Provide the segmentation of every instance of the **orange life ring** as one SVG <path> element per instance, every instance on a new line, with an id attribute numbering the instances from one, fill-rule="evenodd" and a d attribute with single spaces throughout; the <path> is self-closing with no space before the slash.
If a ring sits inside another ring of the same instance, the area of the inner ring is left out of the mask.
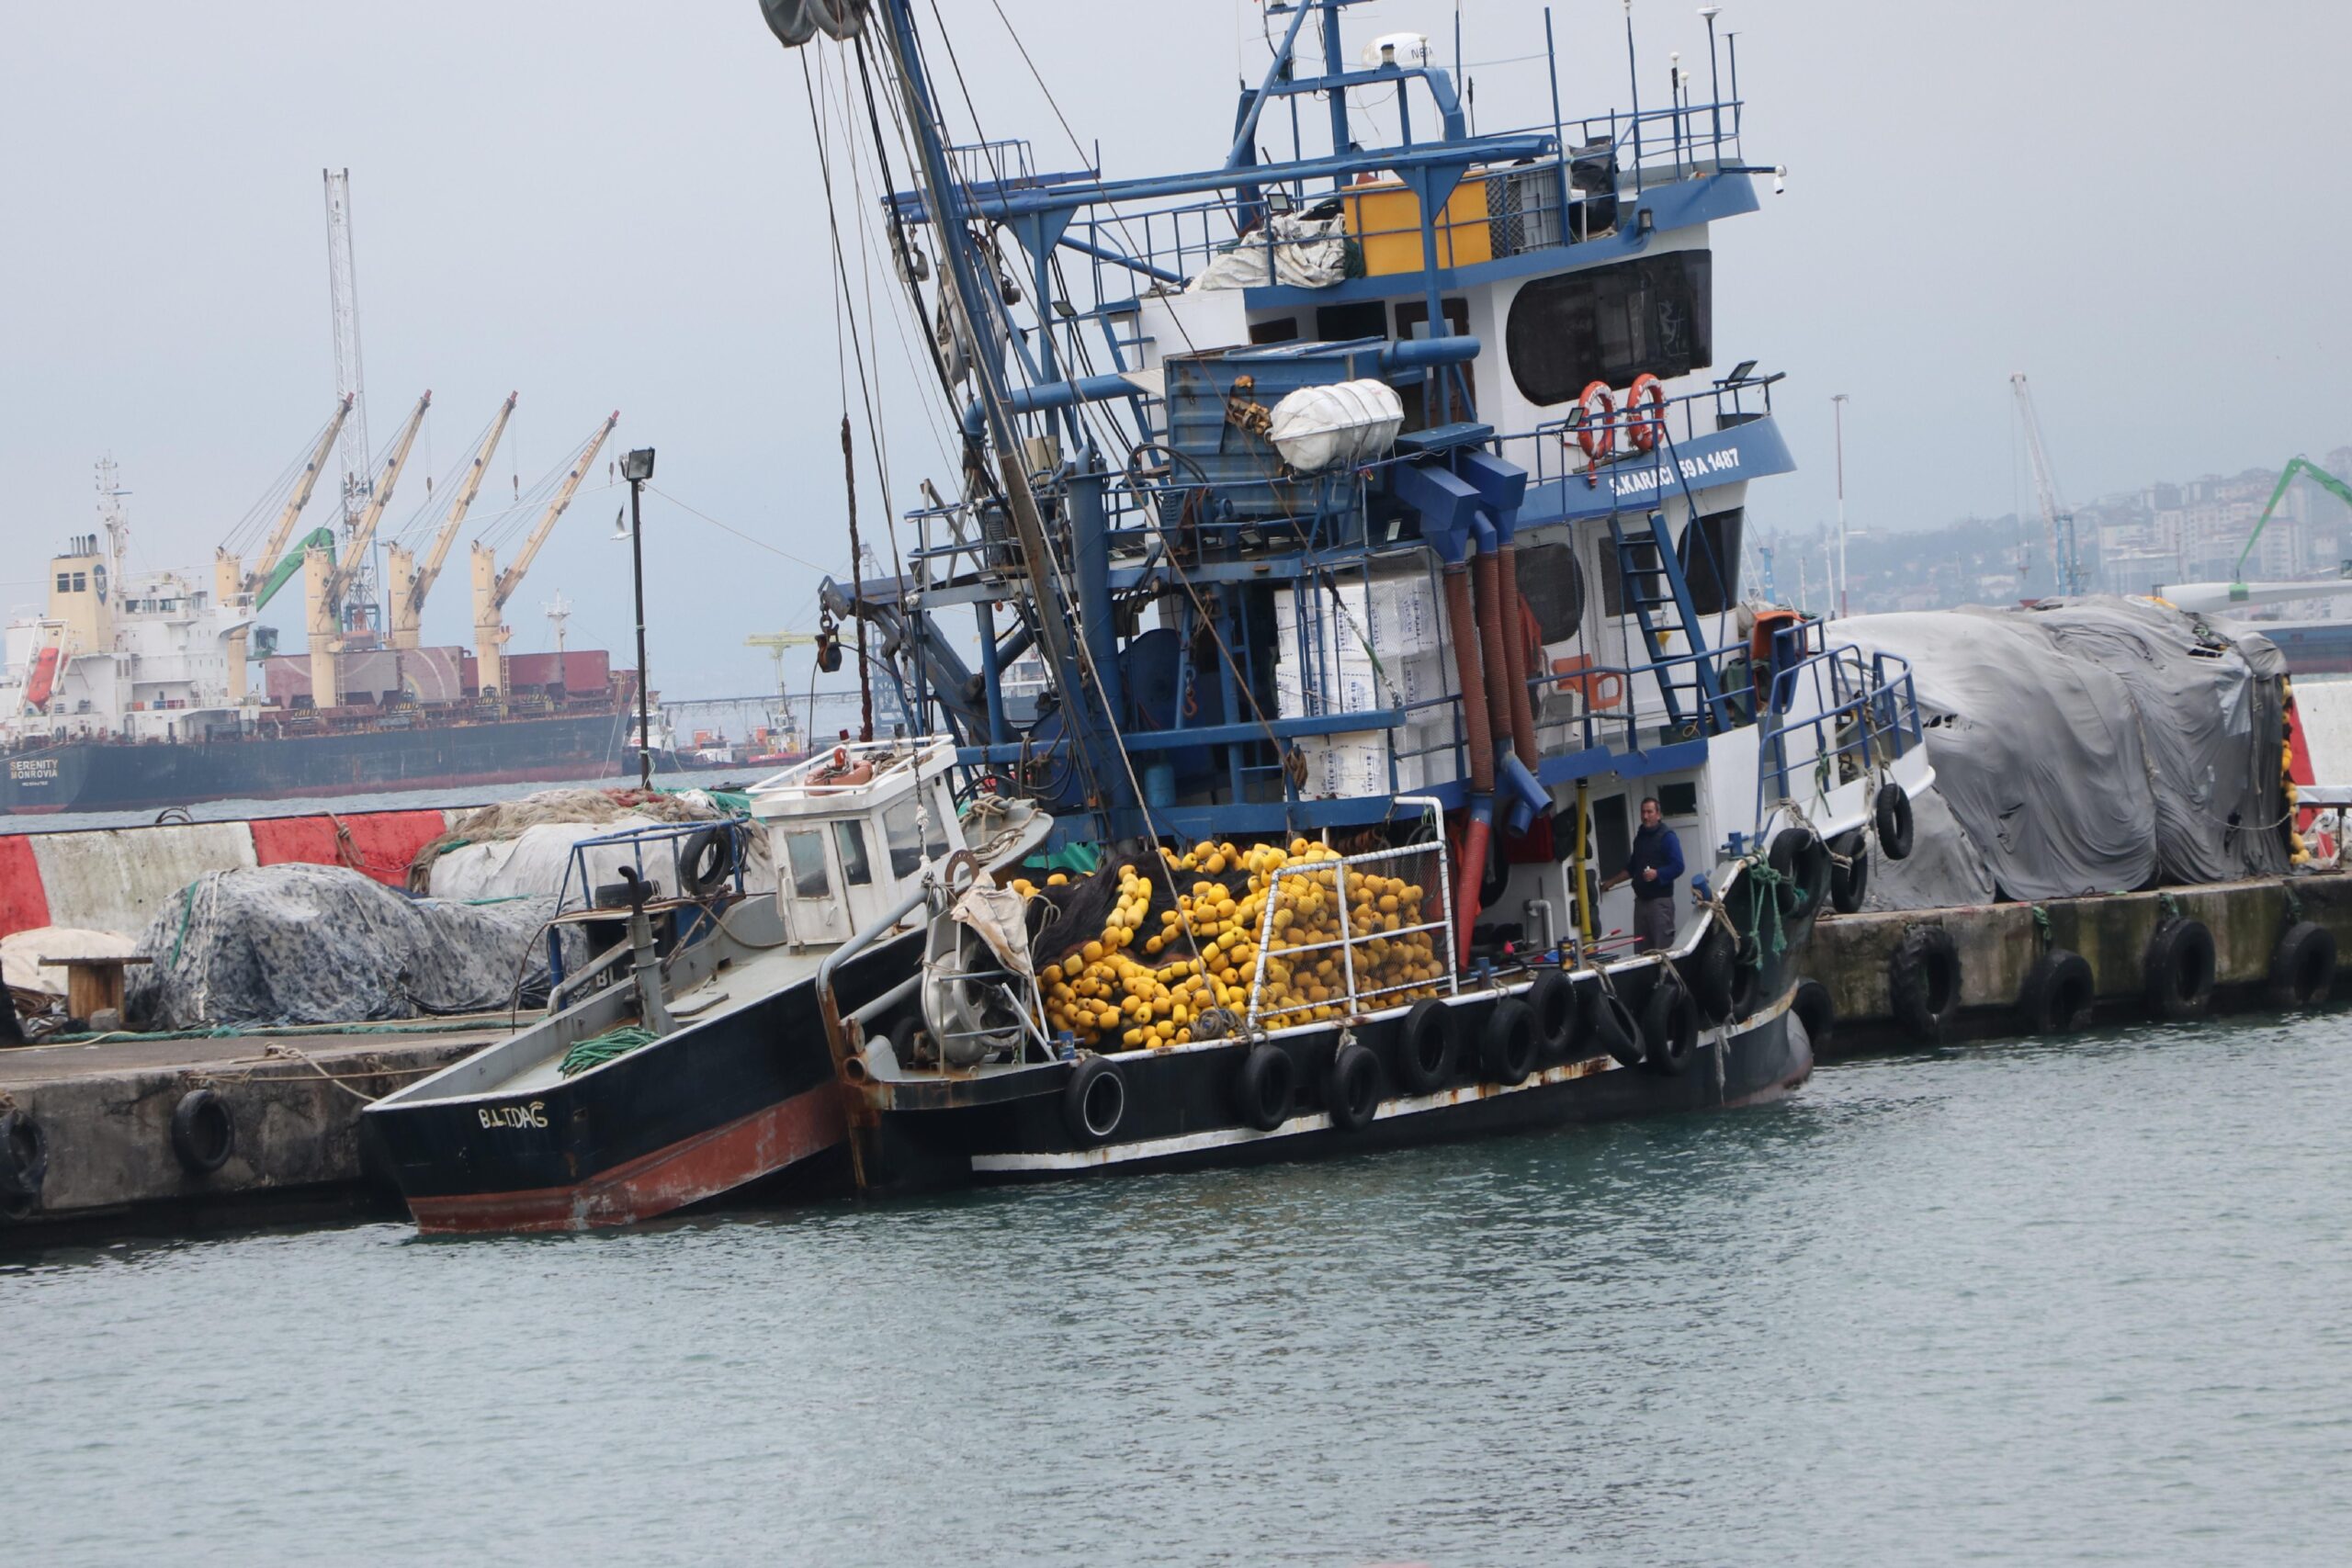
<path id="1" fill-rule="evenodd" d="M 1626 426 L 1629 443 L 1635 451 L 1647 452 L 1655 448 L 1664 431 L 1665 396 L 1661 381 L 1655 375 L 1645 373 L 1635 378 L 1627 394 L 1625 404 Z"/>
<path id="2" fill-rule="evenodd" d="M 1577 442 L 1588 458 L 1597 460 L 1612 453 L 1615 447 L 1614 404 L 1611 389 L 1605 381 L 1595 379 L 1585 388 L 1578 400 L 1580 421 L 1576 433 Z"/>

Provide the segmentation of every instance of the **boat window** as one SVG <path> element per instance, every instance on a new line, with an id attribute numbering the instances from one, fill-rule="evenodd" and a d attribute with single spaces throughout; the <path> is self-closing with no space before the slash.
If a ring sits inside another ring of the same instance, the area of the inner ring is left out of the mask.
<path id="1" fill-rule="evenodd" d="M 1726 611 L 1737 599 L 1744 509 L 1733 508 L 1724 512 L 1700 516 L 1695 526 L 1686 526 L 1678 544 L 1678 554 L 1697 613 L 1711 615 Z"/>
<path id="2" fill-rule="evenodd" d="M 86 573 L 75 571 L 73 575 L 72 585 L 72 592 L 78 593 L 86 592 Z"/>
<path id="3" fill-rule="evenodd" d="M 1662 818 L 1680 819 L 1694 818 L 1698 816 L 1698 794 L 1695 781 L 1658 784 L 1656 792 Z"/>
<path id="4" fill-rule="evenodd" d="M 891 805 L 884 813 L 884 829 L 891 874 L 897 880 L 907 881 L 918 874 L 925 857 L 919 818 L 918 796 L 910 794 Z"/>
<path id="5" fill-rule="evenodd" d="M 1621 390 L 1644 373 L 1672 378 L 1712 362 L 1711 252 L 1702 249 L 1669 253 L 1531 282 L 1519 292 L 1510 310 L 1505 330 L 1507 360 L 1516 386 L 1534 404 L 1548 406 L 1574 400 L 1595 379 Z"/>
<path id="6" fill-rule="evenodd" d="M 846 885 L 865 886 L 872 881 L 863 822 L 842 821 L 834 824 L 841 862 Z"/>
<path id="7" fill-rule="evenodd" d="M 70 592 L 72 588 L 72 574 L 68 572 L 61 572 L 57 574 L 56 591 L 60 592 Z"/>
<path id="8" fill-rule="evenodd" d="M 1260 344 L 1295 341 L 1298 336 L 1298 322 L 1296 317 L 1284 317 L 1252 323 L 1250 330 L 1251 344 Z"/>
<path id="9" fill-rule="evenodd" d="M 1317 307 L 1316 313 L 1317 339 L 1328 343 L 1340 343 L 1387 335 L 1387 306 L 1378 299 Z"/>
<path id="10" fill-rule="evenodd" d="M 786 843 L 794 896 L 800 898 L 821 898 L 829 897 L 831 892 L 823 840 L 820 834 L 812 830 L 798 830 L 786 834 Z"/>
<path id="11" fill-rule="evenodd" d="M 1406 415 L 1401 428 L 1408 432 L 1426 429 L 1432 423 L 1428 389 L 1432 371 L 1413 371 L 1392 380 Z M 1402 341 L 1427 336 L 1429 314 L 1426 300 L 1399 301 L 1394 308 L 1396 340 Z M 1447 298 L 1442 301 L 1448 335 L 1465 336 L 1469 333 L 1467 300 L 1461 298 Z M 1475 420 L 1475 410 L 1459 406 L 1458 402 L 1448 411 L 1450 419 Z M 1458 386 L 1467 392 L 1468 381 L 1466 371 Z"/>
<path id="12" fill-rule="evenodd" d="M 1547 645 L 1573 640 L 1578 634 L 1584 611 L 1585 587 L 1583 573 L 1570 545 L 1563 543 L 1520 548 L 1516 561 L 1520 592 L 1535 616 L 1540 640 Z"/>

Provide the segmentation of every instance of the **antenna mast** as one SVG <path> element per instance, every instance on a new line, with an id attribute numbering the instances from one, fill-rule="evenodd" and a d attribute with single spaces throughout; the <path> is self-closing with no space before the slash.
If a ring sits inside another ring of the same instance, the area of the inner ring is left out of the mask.
<path id="1" fill-rule="evenodd" d="M 331 307 L 337 397 L 349 400 L 350 410 L 341 434 L 343 530 L 346 544 L 354 535 L 373 491 L 371 453 L 365 410 L 364 377 L 352 236 L 348 170 L 322 170 L 328 240 Z M 362 559 L 350 581 L 345 613 L 339 619 L 345 626 L 372 624 L 366 608 L 374 603 L 376 587 L 372 559 Z"/>

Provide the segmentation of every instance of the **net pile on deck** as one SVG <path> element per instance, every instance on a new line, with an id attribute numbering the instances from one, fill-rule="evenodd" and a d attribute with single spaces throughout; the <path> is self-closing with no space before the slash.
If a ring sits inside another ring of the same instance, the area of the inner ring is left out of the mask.
<path id="1" fill-rule="evenodd" d="M 1182 854 L 1163 849 L 1156 876 L 1126 863 L 1074 886 L 1057 873 L 1041 888 L 1016 879 L 1016 892 L 1051 901 L 1062 918 L 1041 932 L 1039 976 L 1049 1026 L 1101 1050 L 1164 1047 L 1233 1032 L 1248 1010 L 1262 943 L 1266 966 L 1261 1016 L 1274 1025 L 1339 1019 L 1348 1013 L 1338 870 L 1339 851 L 1301 839 L 1283 848 L 1203 842 Z M 1346 871 L 1347 942 L 1358 992 L 1366 1006 L 1393 1006 L 1435 991 L 1444 968 L 1429 932 L 1407 930 L 1422 922 L 1423 887 L 1374 867 Z M 1279 877 L 1291 865 L 1310 869 Z"/>

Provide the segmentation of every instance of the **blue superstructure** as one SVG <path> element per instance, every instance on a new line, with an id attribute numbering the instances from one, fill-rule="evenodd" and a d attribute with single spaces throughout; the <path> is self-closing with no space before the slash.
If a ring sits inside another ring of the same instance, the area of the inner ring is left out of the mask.
<path id="1" fill-rule="evenodd" d="M 1119 178 L 1095 168 L 1045 170 L 1024 141 L 948 145 L 935 99 L 940 47 L 904 4 L 771 4 L 766 8 L 888 57 L 865 81 L 902 129 L 887 210 L 896 265 L 936 337 L 967 447 L 963 493 L 908 514 L 916 543 L 903 580 L 827 585 L 830 604 L 881 624 L 913 712 L 953 735 L 972 774 L 1050 808 L 1060 841 L 1276 837 L 1384 823 L 1401 796 L 1433 799 L 1447 815 L 1465 887 L 1549 897 L 1577 867 L 1606 877 L 1643 793 L 1662 793 L 1701 865 L 1736 860 L 1770 840 L 1773 812 L 1826 832 L 1917 749 L 1906 674 L 1823 646 L 1820 627 L 1741 610 L 1747 486 L 1794 466 L 1770 408 L 1776 377 L 1715 350 L 1710 225 L 1758 209 L 1734 52 L 1719 51 L 1710 16 L 1704 63 L 1644 106 L 1629 26 L 1630 107 L 1577 119 L 1561 114 L 1548 11 L 1542 55 L 1553 89 L 1541 123 L 1473 133 L 1453 75 L 1418 35 L 1392 34 L 1351 55 L 1341 0 L 1267 4 L 1273 58 L 1188 173 Z M 1396 411 L 1336 463 L 1304 468 L 1281 432 L 1319 398 Z M 1375 146 L 1348 95 L 1369 90 L 1399 134 Z M 1007 671 L 1042 665 L 1043 704 L 1005 702 Z"/>

